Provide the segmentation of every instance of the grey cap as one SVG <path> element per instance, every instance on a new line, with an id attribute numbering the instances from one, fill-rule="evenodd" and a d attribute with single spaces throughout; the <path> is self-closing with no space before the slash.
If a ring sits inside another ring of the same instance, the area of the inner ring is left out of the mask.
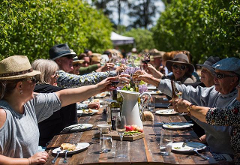
<path id="1" fill-rule="evenodd" d="M 226 58 L 219 61 L 212 66 L 215 70 L 216 69 L 224 71 L 230 71 L 235 73 L 240 76 L 240 59 L 238 58 L 233 57 L 229 58 Z"/>
<path id="2" fill-rule="evenodd" d="M 211 56 L 202 64 L 196 64 L 199 66 L 207 68 L 211 73 L 214 73 L 214 69 L 213 69 L 212 65 L 221 60 L 221 58 L 212 56 Z"/>

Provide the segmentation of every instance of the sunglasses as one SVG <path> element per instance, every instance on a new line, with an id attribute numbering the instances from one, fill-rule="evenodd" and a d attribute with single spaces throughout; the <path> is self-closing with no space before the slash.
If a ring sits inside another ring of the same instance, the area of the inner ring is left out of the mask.
<path id="1" fill-rule="evenodd" d="M 174 69 L 177 70 L 175 69 L 185 70 L 186 68 L 186 66 L 184 65 L 172 65 L 173 69 Z"/>
<path id="2" fill-rule="evenodd" d="M 74 67 L 78 67 L 82 65 L 78 63 L 73 65 Z"/>
<path id="3" fill-rule="evenodd" d="M 29 82 L 30 81 L 33 83 L 38 83 L 40 81 L 35 77 L 29 77 L 24 80 Z"/>
<path id="4" fill-rule="evenodd" d="M 226 77 L 235 77 L 237 75 L 229 75 L 221 73 L 214 72 L 214 77 L 218 79 L 222 79 Z"/>
<path id="5" fill-rule="evenodd" d="M 62 56 L 68 58 L 69 59 L 73 59 L 73 56 L 71 55 L 65 55 L 67 56 Z"/>

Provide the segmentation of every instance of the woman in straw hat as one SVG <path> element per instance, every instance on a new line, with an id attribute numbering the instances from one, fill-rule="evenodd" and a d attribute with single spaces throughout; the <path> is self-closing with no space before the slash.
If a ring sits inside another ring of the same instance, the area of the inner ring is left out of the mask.
<path id="1" fill-rule="evenodd" d="M 34 94 L 33 90 L 35 86 L 36 80 L 35 76 L 40 74 L 40 72 L 32 69 L 29 61 L 26 56 L 15 55 L 0 61 L 0 135 L 0 164 L 34 164 L 45 163 L 48 157 L 47 152 L 38 152 L 38 148 L 39 132 L 37 123 L 42 121 L 50 116 L 54 112 L 58 110 L 62 107 L 88 98 L 93 95 L 109 89 L 109 85 L 114 78 L 108 78 L 95 85 L 88 86 L 71 89 L 67 89 L 52 93 L 42 94 L 44 93 Z M 127 81 L 128 79 L 121 77 L 122 80 Z"/>

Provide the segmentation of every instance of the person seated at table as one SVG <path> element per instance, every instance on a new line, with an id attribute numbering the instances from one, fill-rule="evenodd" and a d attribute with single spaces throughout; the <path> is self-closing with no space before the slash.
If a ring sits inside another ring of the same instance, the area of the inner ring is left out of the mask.
<path id="1" fill-rule="evenodd" d="M 213 108 L 200 106 L 196 106 L 186 100 L 180 99 L 174 103 L 180 113 L 185 112 L 189 113 L 189 115 L 193 116 L 203 122 L 213 125 L 228 126 L 232 126 L 232 129 L 230 134 L 231 136 L 231 146 L 235 153 L 234 154 L 234 161 L 236 164 L 240 164 L 240 112 L 240 80 L 239 83 L 237 87 L 238 93 L 236 100 L 239 101 L 232 105 L 225 108 Z"/>
<path id="2" fill-rule="evenodd" d="M 219 57 L 210 56 L 203 64 L 197 64 L 197 65 L 202 67 L 201 70 L 201 82 L 189 83 L 184 84 L 187 85 L 191 85 L 196 88 L 198 85 L 204 87 L 210 87 L 214 85 L 214 68 L 213 70 L 212 65 L 221 60 L 220 59 Z M 194 125 L 193 124 L 193 129 L 196 134 L 201 138 L 199 138 L 202 142 L 206 142 L 206 136 L 204 130 L 195 122 L 188 116 L 183 116 L 185 117 L 187 121 L 192 121 Z"/>
<path id="3" fill-rule="evenodd" d="M 105 63 L 102 67 L 100 63 L 92 64 L 92 56 L 88 56 L 87 54 L 83 53 L 78 56 L 79 61 L 80 60 L 83 60 L 81 67 L 79 69 L 79 74 L 82 75 L 90 73 L 94 71 L 99 72 L 104 72 L 108 70 L 113 68 L 114 66 L 114 64 L 110 63 Z"/>
<path id="4" fill-rule="evenodd" d="M 111 82 L 116 79 L 115 77 L 105 79 L 98 84 L 71 89 L 66 89 L 52 93 L 39 93 L 37 94 L 33 92 L 35 86 L 36 80 L 35 76 L 40 75 L 40 71 L 33 70 L 27 56 L 14 55 L 0 61 L 0 135 L 0 164 L 37 164 L 46 163 L 48 156 L 47 152 L 38 152 L 39 131 L 37 123 L 38 123 L 46 119 L 62 107 L 84 100 L 98 93 L 108 90 Z M 130 81 L 126 78 L 120 77 L 120 83 Z"/>
<path id="5" fill-rule="evenodd" d="M 68 73 L 79 75 L 81 64 L 82 66 L 83 60 L 79 60 L 77 56 L 73 58 L 73 70 Z"/>
<path id="6" fill-rule="evenodd" d="M 47 143 L 57 134 L 58 134 L 67 126 L 78 123 L 77 122 L 76 103 L 63 107 L 58 111 L 54 112 L 50 117 L 43 121 L 39 123 L 38 124 L 39 130 L 40 132 L 39 145 L 43 147 L 46 147 Z M 32 64 L 32 68 L 41 72 L 41 73 L 38 78 L 36 79 L 40 81 L 35 85 L 34 92 L 41 93 L 50 93 L 58 91 L 64 89 L 56 86 L 56 85 L 58 66 L 54 61 L 45 59 L 36 59 Z M 78 108 L 78 109 L 83 108 L 92 108 L 97 109 L 99 108 L 99 104 L 95 103 L 90 103 L 92 104 L 77 104 Z"/>
<path id="7" fill-rule="evenodd" d="M 214 75 L 214 86 L 208 87 L 202 87 L 198 86 L 195 88 L 189 85 L 188 86 L 181 84 L 175 83 L 176 87 L 178 91 L 182 92 L 182 98 L 191 102 L 195 105 L 202 106 L 221 108 L 225 108 L 225 107 L 233 105 L 237 102 L 236 98 L 237 94 L 236 85 L 237 87 L 240 75 L 240 58 L 230 57 L 232 58 L 227 58 L 219 61 L 212 66 L 215 70 Z M 233 154 L 233 151 L 230 144 L 230 136 L 229 132 L 231 132 L 231 127 L 227 126 L 215 126 L 204 123 L 200 121 L 193 117 L 191 118 L 205 130 L 206 136 L 206 141 L 210 148 L 210 152 L 220 153 Z M 167 95 L 171 96 L 172 94 L 171 81 L 167 79 L 159 79 L 155 78 L 151 75 L 143 72 L 144 73 L 137 78 L 140 80 L 142 80 L 150 84 L 154 85 L 162 92 Z"/>
<path id="8" fill-rule="evenodd" d="M 148 72 L 149 73 L 153 74 L 156 78 L 166 79 L 170 79 L 181 83 L 183 84 L 188 83 L 192 83 L 196 82 L 196 79 L 192 74 L 194 70 L 194 66 L 193 65 L 189 63 L 189 59 L 188 59 L 187 55 L 180 53 L 181 54 L 177 54 L 173 59 L 174 60 L 169 60 L 166 62 L 166 66 L 169 71 L 172 72 L 173 72 L 173 74 L 168 76 L 164 76 L 161 72 L 157 71 L 150 63 L 146 69 Z"/>
<path id="9" fill-rule="evenodd" d="M 203 87 L 210 87 L 214 85 L 214 68 L 213 70 L 212 65 L 221 60 L 221 58 L 213 56 L 209 56 L 211 57 L 208 57 L 206 61 L 202 64 L 198 64 L 196 65 L 201 67 L 201 77 L 200 81 L 202 82 L 189 83 L 189 84 L 187 83 L 186 85 L 192 85 L 193 87 L 197 87 L 199 85 Z"/>
<path id="10" fill-rule="evenodd" d="M 95 72 L 88 74 L 84 75 L 80 75 L 70 74 L 69 72 L 73 69 L 72 65 L 73 59 L 76 55 L 76 53 L 70 51 L 70 49 L 67 44 L 60 44 L 52 47 L 49 51 L 50 59 L 55 61 L 58 65 L 60 70 L 58 72 L 57 85 L 60 87 L 64 88 L 68 88 L 79 87 L 79 86 L 95 84 L 108 77 L 115 76 L 117 72 L 121 70 L 122 68 L 120 67 L 115 70 L 117 71 L 103 72 Z"/>

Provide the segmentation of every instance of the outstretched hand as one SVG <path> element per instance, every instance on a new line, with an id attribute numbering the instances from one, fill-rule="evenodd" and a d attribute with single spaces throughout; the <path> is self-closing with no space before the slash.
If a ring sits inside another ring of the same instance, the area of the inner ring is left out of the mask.
<path id="1" fill-rule="evenodd" d="M 181 99 L 173 99 L 169 102 L 171 102 L 173 106 L 175 111 L 177 111 L 181 113 L 187 112 L 187 109 L 191 104 L 189 101 Z"/>

